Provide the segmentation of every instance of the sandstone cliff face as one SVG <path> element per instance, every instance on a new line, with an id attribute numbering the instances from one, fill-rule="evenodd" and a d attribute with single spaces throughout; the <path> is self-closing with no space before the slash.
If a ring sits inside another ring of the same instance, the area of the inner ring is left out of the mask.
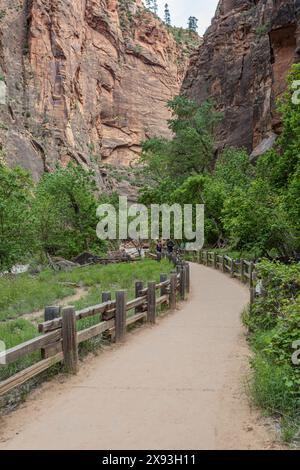
<path id="1" fill-rule="evenodd" d="M 200 103 L 212 96 L 216 102 L 218 110 L 223 111 L 224 119 L 218 130 L 218 147 L 221 148 L 225 145 L 245 146 L 249 151 L 273 142 L 273 134 L 280 130 L 280 122 L 275 110 L 275 101 L 286 87 L 286 75 L 292 64 L 299 59 L 299 42 L 300 0 L 221 0 L 211 26 L 204 37 L 203 44 L 193 56 L 183 87 L 184 93 Z"/>
<path id="2" fill-rule="evenodd" d="M 167 121 L 170 115 L 165 103 L 179 92 L 188 59 L 181 51 L 174 38 L 160 22 L 144 9 L 140 0 L 0 0 L 0 82 L 6 93 L 5 102 L 0 103 L 0 145 L 8 164 L 19 164 L 30 169 L 36 178 L 44 171 L 51 170 L 58 161 L 65 163 L 72 159 L 80 163 L 98 169 L 102 161 L 112 164 L 128 164 L 139 155 L 141 140 L 156 135 L 168 135 Z"/>

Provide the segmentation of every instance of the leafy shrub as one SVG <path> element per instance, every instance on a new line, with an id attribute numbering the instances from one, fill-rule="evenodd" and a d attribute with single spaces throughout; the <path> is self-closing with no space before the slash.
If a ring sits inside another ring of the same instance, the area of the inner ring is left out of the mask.
<path id="1" fill-rule="evenodd" d="M 250 389 L 255 404 L 259 406 L 271 414 L 277 416 L 289 417 L 293 420 L 298 417 L 299 413 L 300 398 L 299 393 L 300 377 L 298 372 L 298 379 L 294 380 L 295 373 L 290 365 L 278 366 L 259 355 L 252 361 L 252 369 L 254 374 Z"/>
<path id="2" fill-rule="evenodd" d="M 274 327 L 277 323 L 279 318 L 286 318 L 285 308 L 296 303 L 300 288 L 300 264 L 296 263 L 289 266 L 280 263 L 276 263 L 268 261 L 263 261 L 257 265 L 258 278 L 262 281 L 264 295 L 257 299 L 251 311 L 251 318 L 248 322 L 248 326 L 252 332 L 262 329 L 269 329 Z"/>
<path id="3" fill-rule="evenodd" d="M 46 253 L 71 258 L 81 252 L 87 250 L 100 254 L 106 251 L 107 247 L 106 243 L 98 239 L 96 233 L 97 220 L 96 209 L 101 200 L 97 194 L 97 190 L 93 174 L 79 166 L 70 164 L 67 168 L 58 167 L 56 172 L 45 174 L 36 186 L 32 180 L 28 172 L 20 168 L 11 169 L 0 162 L 0 271 L 10 270 L 14 264 L 25 261 L 35 256 Z M 107 196 L 101 196 L 107 202 Z"/>
<path id="4" fill-rule="evenodd" d="M 300 340 L 300 294 L 297 299 L 287 304 L 282 310 L 282 316 L 278 318 L 276 326 L 272 331 L 264 351 L 272 361 L 279 365 L 287 363 L 291 361 L 291 357 L 294 351 L 293 347 L 293 343 Z"/>
<path id="5" fill-rule="evenodd" d="M 83 251 L 90 250 L 96 253 L 102 253 L 106 245 L 98 239 L 96 233 L 97 220 L 96 216 L 97 200 L 95 196 L 96 187 L 92 172 L 84 170 L 82 167 L 69 164 L 67 168 L 59 168 L 53 173 L 45 174 L 37 186 L 35 194 L 35 202 L 33 208 L 37 237 L 40 247 L 43 252 L 70 258 Z"/>
<path id="6" fill-rule="evenodd" d="M 300 263 L 289 266 L 265 261 L 258 265 L 258 274 L 263 286 L 263 297 L 257 298 L 249 313 L 243 317 L 250 330 L 250 341 L 255 353 L 252 363 L 253 377 L 250 387 L 250 391 L 255 403 L 271 414 L 280 417 L 284 439 L 291 439 L 299 432 L 300 426 L 300 367 L 293 364 L 292 356 L 295 352 L 294 343 L 300 341 Z"/>
<path id="7" fill-rule="evenodd" d="M 250 249 L 257 247 L 259 253 L 263 256 L 268 256 L 273 249 L 282 255 L 288 255 L 293 254 L 294 239 L 291 235 L 291 224 L 277 194 L 272 189 L 265 180 L 257 178 L 251 182 L 248 188 L 238 188 L 229 195 L 224 204 L 224 208 L 222 216 L 225 230 L 229 237 L 232 246 L 236 248 L 244 247 Z"/>
<path id="8" fill-rule="evenodd" d="M 33 183 L 28 172 L 19 168 L 12 169 L 0 164 L 0 271 L 10 269 L 13 264 L 21 261 L 34 251 L 36 247 L 31 220 L 31 215 L 30 208 L 33 201 L 32 189 Z"/>

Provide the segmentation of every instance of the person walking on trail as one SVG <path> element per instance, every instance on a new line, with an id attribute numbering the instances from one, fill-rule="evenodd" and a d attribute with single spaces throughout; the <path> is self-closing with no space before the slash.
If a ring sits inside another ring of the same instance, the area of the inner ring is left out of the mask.
<path id="1" fill-rule="evenodd" d="M 169 239 L 167 242 L 167 249 L 169 254 L 172 254 L 174 250 L 175 243 L 173 241 Z"/>
<path id="2" fill-rule="evenodd" d="M 162 257 L 162 254 L 163 246 L 161 241 L 159 241 L 156 246 L 157 260 L 160 261 L 161 261 Z"/>

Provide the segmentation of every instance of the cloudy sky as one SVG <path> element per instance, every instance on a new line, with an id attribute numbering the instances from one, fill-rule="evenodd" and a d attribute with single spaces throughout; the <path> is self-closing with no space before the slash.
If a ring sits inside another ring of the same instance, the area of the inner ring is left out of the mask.
<path id="1" fill-rule="evenodd" d="M 182 26 L 186 27 L 189 16 L 194 16 L 198 18 L 199 22 L 199 33 L 202 35 L 210 24 L 211 20 L 214 15 L 218 1 L 219 0 L 158 0 L 160 8 L 160 14 L 163 19 L 164 11 L 164 5 L 168 2 L 171 14 L 172 24 L 176 26 Z"/>

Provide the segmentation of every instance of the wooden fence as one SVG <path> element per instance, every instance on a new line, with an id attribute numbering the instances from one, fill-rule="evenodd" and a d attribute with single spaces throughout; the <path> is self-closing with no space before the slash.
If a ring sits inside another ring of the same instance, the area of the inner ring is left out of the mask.
<path id="1" fill-rule="evenodd" d="M 250 289 L 253 288 L 254 282 L 256 278 L 255 263 L 252 261 L 242 260 L 235 260 L 225 255 L 218 255 L 218 253 L 201 250 L 202 251 L 185 252 L 191 259 L 192 261 L 221 270 L 222 272 L 230 274 L 232 278 L 236 278 L 240 279 L 244 283 L 249 284 Z"/>
<path id="2" fill-rule="evenodd" d="M 26 382 L 54 365 L 63 362 L 66 372 L 75 374 L 78 370 L 78 345 L 104 333 L 117 343 L 125 338 L 127 327 L 141 321 L 146 321 L 151 324 L 156 324 L 157 306 L 166 305 L 171 309 L 175 309 L 178 296 L 181 300 L 185 300 L 190 290 L 190 275 L 189 264 L 174 256 L 169 256 L 170 260 L 174 263 L 176 270 L 169 275 L 161 274 L 159 283 L 151 282 L 145 288 L 143 282 L 135 282 L 135 296 L 133 300 L 127 301 L 126 291 L 117 291 L 114 301 L 110 292 L 103 292 L 102 297 L 102 303 L 76 312 L 74 307 L 66 307 L 62 309 L 58 307 L 46 307 L 45 312 L 45 321 L 38 326 L 40 336 L 0 353 L 0 368 L 4 361 L 6 366 L 13 363 L 27 355 L 37 351 L 41 352 L 41 360 L 31 366 L 0 382 L 0 395 L 3 395 Z M 77 321 L 90 317 L 99 317 L 99 323 L 77 332 Z M 132 316 L 128 316 L 129 311 L 133 312 Z"/>

